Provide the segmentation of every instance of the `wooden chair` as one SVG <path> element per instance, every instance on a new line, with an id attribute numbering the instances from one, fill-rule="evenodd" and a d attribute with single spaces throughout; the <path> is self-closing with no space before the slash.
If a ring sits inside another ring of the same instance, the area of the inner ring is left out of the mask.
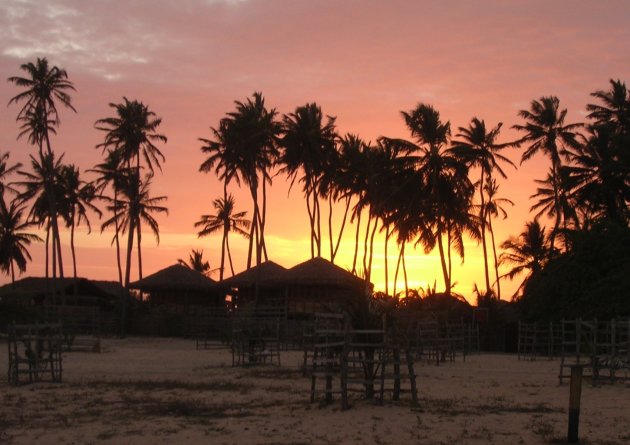
<path id="1" fill-rule="evenodd" d="M 304 352 L 304 363 L 307 367 L 310 363 L 311 388 L 310 401 L 315 402 L 318 393 L 322 391 L 317 384 L 323 381 L 324 385 L 323 393 L 327 404 L 333 401 L 333 394 L 340 393 L 344 396 L 342 385 L 342 362 L 344 355 L 348 322 L 344 314 L 331 314 L 317 313 L 314 318 L 312 333 Z M 340 385 L 339 389 L 334 389 L 333 382 L 336 378 Z"/>
<path id="2" fill-rule="evenodd" d="M 48 379 L 53 382 L 62 382 L 62 352 L 63 336 L 61 324 L 51 324 L 14 325 L 9 326 L 8 344 L 9 358 L 8 380 L 10 384 L 16 385 L 41 381 Z"/>

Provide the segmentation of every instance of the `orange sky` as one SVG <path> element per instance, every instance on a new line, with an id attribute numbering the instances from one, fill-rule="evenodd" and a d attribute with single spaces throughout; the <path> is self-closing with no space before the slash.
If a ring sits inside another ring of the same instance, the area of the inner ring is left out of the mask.
<path id="1" fill-rule="evenodd" d="M 158 248 L 149 233 L 142 238 L 145 276 L 186 256 L 191 248 L 203 248 L 215 268 L 219 265 L 220 237 L 197 239 L 193 225 L 202 213 L 210 213 L 212 200 L 220 195 L 221 187 L 214 177 L 196 172 L 203 158 L 197 138 L 210 136 L 209 126 L 216 126 L 223 115 L 255 91 L 262 91 L 268 104 L 284 114 L 309 101 L 316 101 L 326 114 L 336 115 L 339 131 L 358 133 L 366 140 L 381 136 L 408 137 L 399 113 L 423 101 L 433 104 L 456 130 L 477 115 L 491 125 L 504 121 L 503 142 L 515 137 L 507 128 L 519 121 L 516 114 L 534 98 L 552 94 L 559 96 L 571 122 L 582 120 L 590 91 L 607 88 L 609 77 L 630 81 L 630 3 L 624 0 L 600 2 L 567 0 L 514 2 L 494 1 L 420 1 L 206 0 L 110 2 L 4 0 L 0 18 L 0 78 L 18 74 L 20 64 L 45 55 L 54 64 L 67 70 L 78 91 L 72 96 L 78 115 L 63 109 L 54 149 L 85 170 L 100 161 L 100 151 L 94 148 L 103 138 L 93 127 L 94 120 L 112 115 L 107 103 L 121 101 L 123 96 L 143 101 L 164 120 L 160 131 L 170 138 L 162 150 L 167 159 L 152 191 L 156 195 L 168 195 L 169 216 L 160 217 L 161 242 Z M 277 176 L 271 191 L 267 232 L 271 259 L 289 267 L 309 257 L 307 216 L 304 201 L 297 189 L 288 195 L 285 178 Z M 535 178 L 543 177 L 549 165 L 545 158 L 537 158 L 517 169 L 501 185 L 502 195 L 517 203 L 506 221 L 497 222 L 498 241 L 519 233 L 527 219 Z M 111 235 L 80 228 L 77 241 L 80 276 L 115 280 L 115 252 L 109 245 Z M 0 152 L 11 151 L 12 160 L 26 162 L 35 149 L 17 140 L 16 107 L 0 107 Z M 483 284 L 481 252 L 474 242 L 469 244 L 464 265 L 454 269 L 455 291 L 470 297 L 474 281 Z M 419 251 L 406 256 L 413 284 L 442 283 L 437 257 Z M 35 245 L 27 275 L 43 275 L 43 245 Z M 234 238 L 232 242 L 238 270 L 245 265 L 246 242 Z M 248 192 L 233 187 L 238 209 L 252 211 Z M 373 280 L 382 288 L 382 248 L 376 247 Z M 339 264 L 345 267 L 351 262 L 353 241 L 349 232 Z M 19 91 L 4 80 L 0 84 L 0 101 L 6 102 Z M 516 162 L 521 157 L 517 149 L 507 155 Z M 71 274 L 69 252 L 66 257 L 66 274 Z M 393 269 L 396 251 L 390 248 Z M 504 284 L 510 292 L 515 284 Z"/>

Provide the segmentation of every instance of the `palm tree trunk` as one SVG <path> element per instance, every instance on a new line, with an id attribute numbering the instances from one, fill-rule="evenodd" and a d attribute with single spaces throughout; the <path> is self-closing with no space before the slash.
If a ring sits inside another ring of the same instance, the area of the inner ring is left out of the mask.
<path id="1" fill-rule="evenodd" d="M 333 201 L 332 194 L 329 194 L 328 201 L 328 211 L 329 209 L 328 218 L 328 225 L 329 239 L 330 255 L 330 259 L 334 264 L 334 256 L 333 233 L 332 221 L 333 213 Z"/>
<path id="2" fill-rule="evenodd" d="M 130 275 L 131 264 L 134 233 L 135 229 L 133 221 L 133 216 L 130 216 L 129 221 L 129 229 L 127 245 L 125 280 L 125 292 L 121 292 L 121 336 L 126 337 L 127 317 L 128 291 L 129 291 Z"/>
<path id="3" fill-rule="evenodd" d="M 117 265 L 119 281 L 121 287 L 124 285 L 123 280 L 121 261 L 120 254 L 120 238 L 119 240 L 120 230 L 118 218 L 118 207 L 117 192 L 115 189 L 114 194 L 114 211 L 115 233 L 116 257 L 117 261 Z"/>
<path id="4" fill-rule="evenodd" d="M 485 169 L 482 167 L 481 177 L 479 189 L 480 195 L 480 215 L 481 231 L 482 243 L 484 262 L 484 268 L 486 285 L 486 289 L 488 292 L 491 288 L 490 285 L 488 256 L 487 252 L 486 233 L 485 197 L 483 192 L 484 188 Z"/>
<path id="5" fill-rule="evenodd" d="M 317 244 L 316 242 L 317 250 L 317 256 L 321 258 L 321 215 L 319 199 L 317 189 L 315 189 L 313 193 L 314 200 L 314 204 L 316 219 L 316 224 Z"/>
<path id="6" fill-rule="evenodd" d="M 75 280 L 75 287 L 76 285 L 77 274 L 76 259 L 76 254 L 74 242 L 75 222 L 75 220 L 74 209 L 72 210 L 71 219 L 71 228 L 70 239 L 71 251 L 73 266 L 73 276 Z"/>
<path id="7" fill-rule="evenodd" d="M 388 279 L 388 241 L 390 236 L 389 225 L 388 223 L 385 227 L 386 230 L 384 246 L 384 265 L 385 287 L 385 294 L 388 295 L 388 288 L 389 284 Z"/>
<path id="8" fill-rule="evenodd" d="M 488 228 L 491 235 L 491 239 L 493 252 L 494 262 L 494 266 L 496 278 L 497 294 L 497 299 L 501 299 L 500 277 L 499 274 L 499 266 L 496 247 L 495 238 L 492 225 L 492 220 L 489 215 L 488 222 Z"/>
<path id="9" fill-rule="evenodd" d="M 344 215 L 335 246 L 332 256 L 331 260 L 334 264 L 334 260 L 337 254 L 341 241 L 343 233 L 344 232 L 347 219 L 347 216 L 349 212 L 350 204 L 350 197 L 346 197 L 346 205 Z"/>
<path id="10" fill-rule="evenodd" d="M 139 280 L 142 280 L 143 276 L 142 269 L 142 264 L 141 243 L 141 226 L 140 217 L 138 214 L 138 220 L 136 221 L 137 237 L 137 244 L 138 266 L 138 270 Z"/>
<path id="11" fill-rule="evenodd" d="M 266 243 L 264 234 L 265 232 L 266 218 L 267 202 L 266 181 L 263 174 L 262 189 L 262 216 L 260 226 L 260 237 L 262 249 L 262 253 L 266 262 L 268 260 L 268 256 L 266 247 Z"/>
<path id="12" fill-rule="evenodd" d="M 15 275 L 14 266 L 14 262 L 11 258 L 10 263 L 10 267 L 11 273 L 12 283 L 15 283 Z"/>
<path id="13" fill-rule="evenodd" d="M 368 270 L 368 263 L 369 243 L 368 245 L 371 224 L 371 220 L 372 220 L 371 216 L 368 211 L 368 217 L 367 226 L 365 232 L 363 247 L 363 261 L 362 259 L 363 267 L 363 273 L 364 277 L 367 276 Z"/>
<path id="14" fill-rule="evenodd" d="M 45 278 L 49 279 L 49 250 L 50 246 L 49 242 L 50 234 L 51 229 L 50 220 L 48 220 L 46 227 L 45 252 Z"/>
<path id="15" fill-rule="evenodd" d="M 446 259 L 443 243 L 441 230 L 438 228 L 437 236 L 438 246 L 443 274 L 444 283 L 445 287 L 445 294 L 450 295 L 450 290 L 451 286 L 449 273 L 447 268 Z"/>
<path id="16" fill-rule="evenodd" d="M 226 236 L 226 248 L 232 276 L 236 275 L 235 274 L 235 271 L 233 265 L 231 253 L 229 245 L 229 238 L 230 237 Z"/>
<path id="17" fill-rule="evenodd" d="M 369 256 L 368 269 L 367 276 L 367 280 L 370 281 L 371 277 L 371 272 L 373 261 L 373 250 L 375 234 L 377 229 L 378 223 L 378 219 L 374 217 L 374 226 L 370 237 Z"/>
<path id="18" fill-rule="evenodd" d="M 312 193 L 309 188 L 306 193 L 306 198 L 307 210 L 309 218 L 310 228 L 310 240 L 311 254 L 311 258 L 315 258 L 315 237 L 316 239 L 315 230 L 315 216 L 314 214 L 315 210 L 311 208 L 311 204 L 310 201 Z"/>
<path id="19" fill-rule="evenodd" d="M 397 260 L 394 278 L 393 289 L 393 295 L 395 298 L 396 294 L 397 286 L 397 281 L 399 273 L 400 265 L 401 265 L 402 253 L 402 246 L 401 246 Z"/>
<path id="20" fill-rule="evenodd" d="M 402 258 L 402 263 L 403 271 L 405 286 L 405 296 L 407 296 L 409 291 L 407 271 L 405 257 L 405 251 L 406 243 L 404 240 L 403 242 L 401 254 Z"/>
<path id="21" fill-rule="evenodd" d="M 356 265 L 358 257 L 359 244 L 360 226 L 361 218 L 361 214 L 360 210 L 357 214 L 357 223 L 355 235 L 355 248 L 353 260 L 352 273 L 356 275 Z"/>

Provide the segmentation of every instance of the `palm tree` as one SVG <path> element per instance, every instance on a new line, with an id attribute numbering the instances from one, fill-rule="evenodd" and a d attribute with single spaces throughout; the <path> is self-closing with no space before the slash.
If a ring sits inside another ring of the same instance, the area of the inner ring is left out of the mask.
<path id="1" fill-rule="evenodd" d="M 178 259 L 178 263 L 182 265 L 198 272 L 204 275 L 208 276 L 214 272 L 211 268 L 210 263 L 203 258 L 203 250 L 192 249 L 188 261 L 182 259 Z"/>
<path id="2" fill-rule="evenodd" d="M 22 217 L 25 209 L 14 200 L 7 206 L 4 199 L 4 195 L 0 193 L 0 269 L 8 275 L 10 272 L 12 282 L 15 282 L 15 268 L 17 267 L 20 273 L 26 272 L 27 261 L 32 260 L 27 248 L 34 241 L 43 241 L 40 237 L 35 234 L 23 232 L 35 223 L 24 221 Z"/>
<path id="3" fill-rule="evenodd" d="M 112 204 L 107 208 L 115 215 L 103 223 L 104 229 L 117 224 L 121 231 L 128 231 L 128 237 L 125 280 L 125 287 L 128 288 L 130 279 L 131 254 L 133 249 L 134 233 L 138 235 L 137 245 L 138 249 L 138 269 L 139 279 L 142 279 L 141 232 L 142 223 L 148 225 L 159 244 L 159 225 L 152 215 L 154 213 L 168 213 L 168 209 L 160 204 L 167 200 L 167 196 L 150 197 L 150 190 L 152 175 L 148 174 L 141 182 L 139 191 L 136 188 L 135 171 L 130 176 L 126 176 L 121 182 L 121 196 L 118 202 L 118 209 L 114 209 Z"/>
<path id="4" fill-rule="evenodd" d="M 56 105 L 57 101 L 76 112 L 71 102 L 69 91 L 75 91 L 74 85 L 68 79 L 67 72 L 55 66 L 50 67 L 46 58 L 38 58 L 35 63 L 30 62 L 19 66 L 28 76 L 24 77 L 17 76 L 9 77 L 8 81 L 25 90 L 10 99 L 9 104 L 14 104 L 24 103 L 17 116 L 17 121 L 23 123 L 20 135 L 29 134 L 29 142 L 38 145 L 41 165 L 45 162 L 50 162 L 45 171 L 52 172 L 54 159 L 50 139 L 50 133 L 55 133 L 60 121 Z M 52 192 L 55 177 L 46 177 L 46 184 L 49 209 L 53 238 L 53 244 L 59 246 L 57 253 L 53 255 L 53 287 L 55 286 L 56 270 L 56 260 L 58 255 L 60 275 L 63 279 L 63 262 L 61 252 L 57 219 L 57 206 L 55 193 Z M 46 156 L 44 156 L 43 146 L 46 143 Z"/>
<path id="5" fill-rule="evenodd" d="M 516 238 L 511 238 L 502 243 L 501 248 L 507 250 L 500 255 L 500 264 L 514 264 L 513 268 L 503 276 L 511 279 L 523 272 L 528 272 L 523 281 L 515 293 L 513 298 L 517 297 L 518 293 L 524 289 L 528 281 L 535 275 L 541 272 L 543 268 L 550 256 L 550 245 L 549 238 L 545 233 L 545 228 L 541 226 L 536 218 L 532 221 L 527 223 L 524 231 Z"/>
<path id="6" fill-rule="evenodd" d="M 111 200 L 113 212 L 119 211 L 118 198 L 119 194 L 125 174 L 125 167 L 121 165 L 122 161 L 120 152 L 112 149 L 107 149 L 107 153 L 104 162 L 96 165 L 94 169 L 87 170 L 97 174 L 98 176 L 94 183 L 95 191 L 99 198 L 106 200 L 110 199 L 105 193 L 107 188 L 111 187 L 113 194 Z M 115 243 L 118 275 L 120 285 L 124 286 L 120 254 L 120 229 L 118 222 L 117 214 L 115 212 L 114 225 L 115 233 L 111 243 Z M 101 232 L 105 229 L 101 226 Z"/>
<path id="7" fill-rule="evenodd" d="M 554 96 L 546 96 L 531 102 L 529 110 L 521 110 L 518 115 L 526 121 L 524 125 L 515 125 L 511 127 L 526 134 L 514 144 L 519 145 L 526 144 L 528 145 L 521 158 L 521 163 L 530 159 L 538 152 L 543 152 L 552 160 L 553 192 L 555 211 L 555 221 L 551 236 L 551 247 L 550 251 L 554 251 L 555 237 L 560 227 L 563 212 L 561 208 L 562 196 L 565 192 L 561 183 L 562 156 L 566 154 L 567 148 L 577 148 L 579 144 L 575 130 L 581 127 L 581 123 L 565 124 L 567 109 L 560 109 L 559 99 Z"/>
<path id="8" fill-rule="evenodd" d="M 600 100 L 601 104 L 587 104 L 586 109 L 590 112 L 587 117 L 595 120 L 596 124 L 610 124 L 626 132 L 630 131 L 630 93 L 623 82 L 610 79 L 611 87 L 609 91 L 598 90 L 590 95 Z"/>
<path id="9" fill-rule="evenodd" d="M 106 132 L 104 141 L 96 148 L 109 149 L 119 152 L 121 163 L 126 164 L 126 176 L 123 193 L 126 194 L 129 214 L 127 219 L 128 227 L 127 259 L 125 275 L 125 286 L 129 286 L 131 252 L 133 245 L 134 229 L 137 233 L 139 274 L 142 279 L 141 238 L 141 229 L 142 207 L 138 207 L 143 199 L 148 199 L 148 189 L 155 165 L 161 170 L 160 162 L 166 159 L 154 142 L 167 143 L 167 138 L 163 135 L 156 132 L 162 121 L 144 104 L 136 100 L 130 101 L 125 96 L 122 104 L 109 103 L 110 107 L 115 109 L 116 116 L 97 120 L 94 126 L 99 130 Z M 141 180 L 141 156 L 145 161 L 149 174 L 145 180 Z M 117 208 L 111 208 L 115 213 L 113 219 L 109 219 L 114 224 L 121 219 Z M 157 224 L 153 226 L 154 221 L 150 217 L 147 222 L 157 235 Z M 161 202 L 167 197 L 150 198 Z"/>
<path id="10" fill-rule="evenodd" d="M 478 187 L 480 200 L 479 213 L 480 230 L 484 260 L 484 267 L 486 287 L 486 291 L 491 290 L 486 235 L 486 183 L 492 182 L 494 170 L 498 172 L 503 178 L 507 177 L 498 161 L 514 166 L 513 162 L 498 152 L 511 144 L 498 144 L 496 140 L 500 132 L 502 123 L 488 131 L 484 121 L 475 117 L 471 121 L 468 128 L 460 127 L 457 136 L 462 139 L 454 141 L 451 150 L 457 157 L 462 159 L 469 167 L 480 167 L 480 178 L 478 182 Z"/>
<path id="11" fill-rule="evenodd" d="M 18 196 L 20 203 L 32 201 L 31 209 L 28 218 L 41 226 L 45 224 L 47 229 L 46 244 L 46 274 L 48 278 L 48 269 L 49 235 L 52 230 L 52 246 L 50 250 L 52 254 L 52 262 L 53 292 L 55 292 L 55 279 L 57 275 L 57 264 L 56 259 L 60 256 L 61 248 L 60 239 L 54 235 L 54 229 L 57 213 L 51 213 L 50 201 L 58 202 L 62 199 L 64 192 L 61 179 L 61 174 L 63 155 L 56 159 L 54 152 L 50 154 L 44 153 L 38 159 L 30 155 L 32 173 L 20 170 L 17 172 L 26 178 L 15 183 L 23 189 Z M 59 263 L 59 276 L 63 277 L 62 263 Z M 49 197 L 52 193 L 54 198 Z"/>
<path id="12" fill-rule="evenodd" d="M 104 142 L 97 145 L 97 148 L 107 149 L 112 148 L 120 152 L 122 160 L 127 163 L 128 168 L 135 167 L 139 172 L 141 165 L 141 156 L 144 160 L 150 172 L 154 173 L 154 165 L 161 170 L 160 162 L 165 160 L 164 156 L 155 144 L 157 142 L 167 143 L 167 137 L 156 132 L 162 121 L 153 111 L 149 110 L 148 106 L 137 100 L 129 101 L 125 96 L 122 103 L 109 103 L 110 108 L 114 108 L 116 116 L 97 120 L 94 125 L 96 129 L 106 132 Z"/>
<path id="13" fill-rule="evenodd" d="M 426 195 L 418 206 L 423 208 L 422 213 L 416 213 L 413 232 L 417 233 L 426 251 L 430 251 L 437 245 L 439 251 L 445 286 L 445 293 L 450 295 L 452 284 L 450 267 L 447 263 L 447 256 L 450 260 L 451 241 L 455 241 L 458 248 L 462 254 L 463 243 L 458 243 L 460 228 L 472 226 L 465 221 L 465 215 L 470 204 L 474 188 L 468 177 L 468 169 L 465 163 L 445 148 L 450 138 L 450 122 L 442 122 L 438 111 L 429 105 L 420 103 L 411 111 L 401 113 L 416 143 L 401 140 L 397 141 L 403 149 L 419 153 L 413 157 L 417 165 L 417 170 L 427 188 L 423 191 Z M 447 247 L 444 246 L 444 237 L 447 237 Z"/>
<path id="14" fill-rule="evenodd" d="M 76 280 L 77 276 L 76 255 L 74 241 L 74 235 L 76 226 L 84 222 L 88 229 L 89 234 L 91 231 L 91 225 L 87 213 L 88 209 L 94 212 L 101 218 L 102 212 L 92 203 L 96 197 L 95 187 L 90 183 L 83 181 L 80 177 L 80 173 L 79 168 L 73 165 L 63 165 L 61 171 L 61 176 L 62 186 L 65 191 L 61 204 L 64 211 L 63 215 L 66 220 L 67 227 L 70 227 L 70 241 L 73 264 L 73 275 Z"/>
<path id="15" fill-rule="evenodd" d="M 492 219 L 501 216 L 503 220 L 507 218 L 507 212 L 503 206 L 505 204 L 509 204 L 513 206 L 514 204 L 511 200 L 497 197 L 499 187 L 497 184 L 494 178 L 485 184 L 487 200 L 485 208 L 486 212 L 485 218 L 488 224 L 488 230 L 491 235 L 491 239 L 494 263 L 495 275 L 495 281 L 497 288 L 496 297 L 501 300 L 501 293 L 499 269 L 499 263 L 497 253 L 495 237 Z"/>
<path id="16" fill-rule="evenodd" d="M 5 183 L 5 182 L 9 175 L 15 172 L 21 168 L 23 164 L 19 163 L 9 166 L 8 164 L 10 155 L 8 151 L 7 153 L 0 153 L 0 195 L 2 195 L 6 189 L 12 192 L 17 193 L 17 191 L 9 184 Z"/>
<path id="17" fill-rule="evenodd" d="M 244 102 L 235 101 L 236 109 L 225 117 L 225 128 L 228 129 L 229 142 L 225 147 L 227 152 L 225 156 L 230 159 L 229 165 L 233 166 L 248 187 L 251 195 L 254 208 L 250 233 L 250 243 L 247 266 L 250 267 L 255 248 L 256 265 L 260 264 L 263 253 L 266 257 L 266 250 L 264 234 L 266 218 L 266 185 L 271 182 L 270 170 L 278 156 L 277 139 L 281 127 L 276 120 L 277 113 L 275 109 L 268 110 L 265 105 L 265 101 L 261 92 L 256 92 Z"/>
<path id="18" fill-rule="evenodd" d="M 203 228 L 197 233 L 200 238 L 222 230 L 222 244 L 220 274 L 220 280 L 223 280 L 224 275 L 225 257 L 226 250 L 228 257 L 232 275 L 235 274 L 229 244 L 229 233 L 234 232 L 248 238 L 250 234 L 246 231 L 251 227 L 251 221 L 245 219 L 247 212 L 235 212 L 235 201 L 231 193 L 226 199 L 218 198 L 213 201 L 213 206 L 216 211 L 214 215 L 209 214 L 201 215 L 200 220 L 195 223 L 195 227 L 199 227 Z"/>
<path id="19" fill-rule="evenodd" d="M 569 154 L 573 164 L 565 169 L 570 179 L 571 193 L 576 208 L 581 208 L 585 213 L 593 216 L 597 219 L 609 219 L 625 224 L 630 220 L 630 157 L 627 161 L 622 158 L 623 147 L 617 144 L 618 138 L 612 125 L 606 124 L 596 124 L 589 127 L 589 136 L 585 144 Z"/>
<path id="20" fill-rule="evenodd" d="M 335 129 L 335 117 L 326 116 L 326 122 L 320 107 L 315 103 L 309 103 L 296 108 L 294 112 L 283 116 L 282 135 L 280 145 L 283 149 L 279 161 L 283 166 L 280 171 L 286 173 L 291 180 L 291 187 L 297 178 L 298 171 L 302 169 L 302 175 L 300 179 L 303 185 L 310 225 L 311 257 L 321 256 L 321 228 L 320 205 L 319 199 L 322 194 L 322 179 L 329 160 L 335 151 L 335 140 L 337 136 Z"/>

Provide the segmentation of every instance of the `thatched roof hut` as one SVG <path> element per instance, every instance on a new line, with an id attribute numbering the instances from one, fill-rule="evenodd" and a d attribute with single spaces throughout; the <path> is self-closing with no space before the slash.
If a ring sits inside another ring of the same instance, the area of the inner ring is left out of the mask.
<path id="1" fill-rule="evenodd" d="M 52 299 L 53 287 L 53 282 L 51 278 L 39 277 L 27 277 L 0 287 L 0 301 L 10 301 L 15 303 L 29 305 L 60 304 L 65 300 L 68 305 L 112 307 L 119 298 L 123 289 L 116 281 L 96 281 L 83 278 L 57 278 L 55 284 L 57 295 Z"/>
<path id="2" fill-rule="evenodd" d="M 224 281 L 224 284 L 236 289 L 236 301 L 238 306 L 247 307 L 253 305 L 282 310 L 287 314 L 300 314 L 331 310 L 338 310 L 340 306 L 365 295 L 366 291 L 371 290 L 371 284 L 349 272 L 325 259 L 318 257 L 309 260 L 287 269 L 273 262 L 268 261 Z M 255 287 L 258 279 L 258 288 Z"/>
<path id="3" fill-rule="evenodd" d="M 366 289 L 366 281 L 363 279 L 321 257 L 316 257 L 299 264 L 291 268 L 287 272 L 282 278 L 284 284 L 290 286 L 303 286 L 332 287 L 358 289 L 362 290 Z"/>
<path id="4" fill-rule="evenodd" d="M 223 280 L 222 284 L 225 286 L 240 288 L 248 287 L 252 287 L 256 285 L 256 281 L 258 280 L 258 285 L 262 287 L 276 287 L 284 285 L 283 279 L 287 273 L 287 269 L 280 265 L 272 261 L 266 261 L 257 266 L 255 266 L 231 277 Z"/>
<path id="5" fill-rule="evenodd" d="M 214 280 L 194 270 L 180 264 L 175 264 L 130 284 L 130 288 L 139 290 L 149 294 L 150 303 L 156 305 L 169 305 L 186 306 L 190 305 L 219 306 L 224 303 L 224 297 L 223 286 Z"/>

